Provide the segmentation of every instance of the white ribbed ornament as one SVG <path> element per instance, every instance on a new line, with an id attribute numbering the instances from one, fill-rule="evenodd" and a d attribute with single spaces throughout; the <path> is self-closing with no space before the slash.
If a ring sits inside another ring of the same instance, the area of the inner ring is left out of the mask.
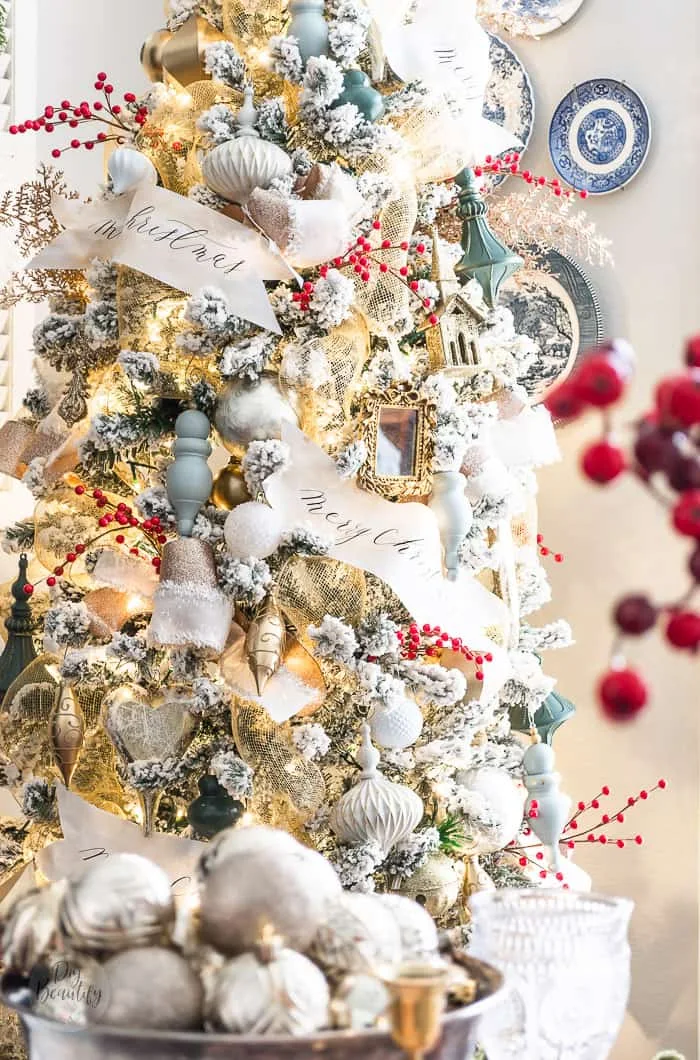
<path id="1" fill-rule="evenodd" d="M 121 147 L 113 151 L 107 163 L 107 170 L 112 183 L 112 189 L 117 196 L 133 190 L 142 184 L 156 186 L 158 179 L 158 174 L 153 164 L 147 156 L 136 149 L 125 147 Z"/>
<path id="2" fill-rule="evenodd" d="M 201 168 L 207 186 L 227 200 L 244 206 L 255 188 L 268 189 L 275 179 L 287 176 L 292 170 L 292 161 L 283 149 L 270 142 L 261 139 L 254 125 L 256 113 L 253 103 L 253 88 L 246 88 L 244 92 L 244 103 L 237 115 L 238 128 L 235 138 L 214 148 L 203 159 Z"/>
<path id="3" fill-rule="evenodd" d="M 407 748 L 414 744 L 420 735 L 423 725 L 423 717 L 420 709 L 416 702 L 406 696 L 402 702 L 394 705 L 378 707 L 372 714 L 370 720 L 371 737 L 380 747 L 399 750 Z"/>
<path id="4" fill-rule="evenodd" d="M 386 852 L 415 829 L 422 819 L 424 810 L 422 800 L 415 792 L 407 787 L 387 780 L 377 768 L 381 757 L 371 743 L 369 725 L 364 723 L 362 742 L 357 758 L 362 770 L 360 777 L 353 787 L 340 798 L 331 811 L 329 823 L 334 833 L 342 842 L 354 844 L 375 842 Z"/>
<path id="5" fill-rule="evenodd" d="M 268 954 L 246 953 L 228 962 L 220 971 L 215 981 L 210 1017 L 217 1028 L 235 1034 L 274 1035 L 306 1035 L 328 1025 L 330 993 L 323 973 L 308 958 L 292 950 L 274 946 Z"/>

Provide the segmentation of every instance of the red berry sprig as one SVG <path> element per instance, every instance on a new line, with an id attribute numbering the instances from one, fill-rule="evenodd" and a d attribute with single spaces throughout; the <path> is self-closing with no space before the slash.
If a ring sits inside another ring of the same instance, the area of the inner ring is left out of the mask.
<path id="1" fill-rule="evenodd" d="M 55 105 L 47 105 L 40 116 L 10 126 L 9 131 L 11 135 L 20 135 L 29 132 L 43 132 L 52 135 L 58 128 L 77 129 L 91 122 L 99 123 L 114 131 L 110 133 L 101 130 L 94 136 L 83 140 L 74 136 L 66 147 L 52 149 L 51 156 L 58 159 L 64 151 L 79 149 L 93 150 L 97 144 L 111 142 L 123 143 L 133 138 L 132 128 L 123 118 L 124 106 L 113 101 L 114 86 L 107 81 L 107 75 L 101 72 L 96 75 L 95 89 L 102 92 L 103 100 L 95 100 L 91 105 L 86 99 L 76 104 L 66 99 Z M 131 120 L 138 126 L 144 125 L 148 117 L 148 108 L 135 106 L 137 97 L 133 92 L 126 92 L 123 97 L 128 109 Z"/>
<path id="2" fill-rule="evenodd" d="M 474 173 L 476 177 L 481 177 L 488 173 L 507 176 L 511 175 L 522 179 L 524 183 L 535 188 L 548 190 L 557 198 L 570 198 L 577 196 L 584 201 L 590 196 L 586 189 L 579 190 L 564 188 L 558 178 L 549 178 L 533 174 L 529 169 L 521 169 L 519 152 L 507 153 L 502 157 L 486 156 L 483 164 L 474 167 Z"/>
<path id="3" fill-rule="evenodd" d="M 609 828 L 626 823 L 627 813 L 641 802 L 646 802 L 654 792 L 666 790 L 669 784 L 662 778 L 651 788 L 642 790 L 636 795 L 630 795 L 618 809 L 598 814 L 601 808 L 601 799 L 611 796 L 611 789 L 606 784 L 590 802 L 579 801 L 575 812 L 564 827 L 561 843 L 572 851 L 580 843 L 597 843 L 619 849 L 625 848 L 628 844 L 643 845 L 643 835 L 621 836 L 610 833 Z M 536 850 L 536 843 L 519 844 L 514 840 L 507 848 L 509 852 L 517 856 L 520 867 L 534 866 L 543 880 L 551 876 L 561 883 L 565 879 L 562 872 L 553 873 L 543 868 L 544 855 L 541 850 Z M 581 818 L 592 811 L 596 814 L 595 823 L 588 825 Z M 538 818 L 537 802 L 532 801 L 529 818 Z M 525 825 L 521 833 L 527 840 L 533 835 L 531 828 Z M 564 883 L 563 888 L 567 889 L 568 885 Z M 528 852 L 534 850 L 534 856 Z"/>
<path id="4" fill-rule="evenodd" d="M 539 533 L 537 535 L 537 543 L 539 554 L 543 557 L 551 556 L 554 561 L 559 564 L 564 562 L 564 555 L 560 552 L 553 552 L 551 548 L 546 545 L 543 534 Z"/>
<path id="5" fill-rule="evenodd" d="M 419 628 L 416 623 L 411 623 L 406 631 L 401 630 L 397 631 L 397 638 L 401 645 L 401 656 L 409 661 L 423 657 L 439 662 L 444 651 L 449 650 L 460 654 L 476 667 L 474 676 L 477 681 L 484 681 L 484 667 L 493 661 L 493 655 L 489 652 L 483 653 L 470 648 L 458 637 L 454 637 L 440 627 L 424 624 Z"/>
<path id="6" fill-rule="evenodd" d="M 160 571 L 162 546 L 169 540 L 159 517 L 155 516 L 149 519 L 140 519 L 134 515 L 133 508 L 123 501 L 113 502 L 99 487 L 90 491 L 86 485 L 79 483 L 73 489 L 77 496 L 89 495 L 98 510 L 96 517 L 98 531 L 95 536 L 85 542 L 75 544 L 66 554 L 63 562 L 54 567 L 53 572 L 44 580 L 49 588 L 55 587 L 59 579 L 69 576 L 71 567 L 85 552 L 107 536 L 114 535 L 113 540 L 119 546 L 127 546 L 127 539 L 122 529 L 137 529 L 145 539 L 145 549 L 133 546 L 128 548 L 129 554 L 146 558 L 152 554 L 151 562 L 156 570 Z M 23 586 L 23 592 L 28 596 L 32 595 L 36 586 L 41 584 L 41 580 L 35 584 L 27 583 Z"/>

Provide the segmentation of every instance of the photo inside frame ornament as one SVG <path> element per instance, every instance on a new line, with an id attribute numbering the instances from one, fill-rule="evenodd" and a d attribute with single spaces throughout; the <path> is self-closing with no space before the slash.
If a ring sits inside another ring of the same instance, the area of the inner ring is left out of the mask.
<path id="1" fill-rule="evenodd" d="M 377 493 L 389 500 L 413 499 L 426 496 L 431 492 L 433 447 L 433 434 L 436 418 L 435 407 L 420 397 L 415 390 L 396 387 L 382 392 L 373 392 L 364 397 L 362 404 L 363 437 L 369 455 L 358 475 L 359 484 L 366 490 Z"/>

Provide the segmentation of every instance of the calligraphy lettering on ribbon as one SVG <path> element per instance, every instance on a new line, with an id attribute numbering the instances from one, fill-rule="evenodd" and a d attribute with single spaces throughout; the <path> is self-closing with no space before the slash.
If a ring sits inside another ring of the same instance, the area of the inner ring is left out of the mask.
<path id="1" fill-rule="evenodd" d="M 192 294 L 209 285 L 225 291 L 234 313 L 268 330 L 279 333 L 279 327 L 264 286 L 263 280 L 284 280 L 295 276 L 275 245 L 255 231 L 202 205 L 162 188 L 141 185 L 132 196 L 126 194 L 113 200 L 89 204 L 79 204 L 56 197 L 53 201 L 54 214 L 65 230 L 29 263 L 29 268 L 77 269 L 86 267 L 95 257 L 107 258 L 153 277 L 177 290 Z"/>

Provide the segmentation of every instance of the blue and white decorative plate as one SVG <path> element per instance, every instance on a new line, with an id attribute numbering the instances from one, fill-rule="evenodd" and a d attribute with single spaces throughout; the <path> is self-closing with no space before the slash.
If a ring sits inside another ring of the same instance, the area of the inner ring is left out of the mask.
<path id="1" fill-rule="evenodd" d="M 535 252 L 536 267 L 521 270 L 504 285 L 499 302 L 513 313 L 516 333 L 528 336 L 540 347 L 540 355 L 519 381 L 526 389 L 534 404 L 541 402 L 548 392 L 568 376 L 581 356 L 604 340 L 604 321 L 598 297 L 591 282 L 576 262 L 553 248 L 544 252 Z"/>
<path id="2" fill-rule="evenodd" d="M 549 132 L 549 150 L 554 165 L 559 175 L 574 188 L 598 195 L 609 193 L 623 187 L 638 173 L 648 154 L 651 138 L 651 126 L 649 112 L 639 95 L 622 82 L 606 77 L 585 82 L 575 87 L 559 104 L 552 119 Z"/>
<path id="3" fill-rule="evenodd" d="M 522 154 L 530 139 L 534 127 L 535 111 L 534 93 L 530 79 L 523 64 L 507 43 L 494 34 L 489 34 L 490 42 L 489 56 L 492 70 L 491 77 L 486 90 L 482 116 L 497 123 L 514 135 L 513 149 Z M 507 174 L 489 176 L 486 180 L 485 192 L 494 188 L 507 178 Z M 518 140 L 522 146 L 517 146 Z"/>
<path id="4" fill-rule="evenodd" d="M 562 27 L 575 15 L 583 4 L 584 0 L 502 0 L 501 11 L 505 19 L 505 25 L 508 26 L 508 15 L 522 25 L 523 31 L 532 36 L 538 37 L 552 32 Z"/>

